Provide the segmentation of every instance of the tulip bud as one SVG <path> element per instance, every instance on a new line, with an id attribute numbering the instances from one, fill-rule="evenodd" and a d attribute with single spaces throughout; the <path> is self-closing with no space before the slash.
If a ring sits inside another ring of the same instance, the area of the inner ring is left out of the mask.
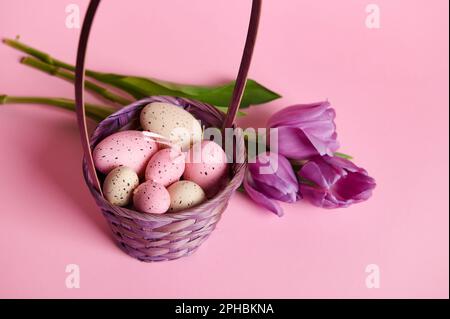
<path id="1" fill-rule="evenodd" d="M 244 180 L 244 187 L 247 193 L 252 200 L 270 210 L 279 216 L 283 216 L 283 212 L 276 200 L 292 203 L 299 199 L 299 189 L 298 182 L 290 162 L 283 156 L 270 152 L 259 154 L 254 163 L 249 163 Z"/>
<path id="2" fill-rule="evenodd" d="M 291 159 L 301 160 L 306 159 L 316 155 L 328 155 L 332 156 L 339 147 L 337 139 L 336 128 L 334 121 L 335 117 L 335 110 L 331 107 L 328 101 L 310 104 L 300 105 L 296 105 L 285 108 L 271 116 L 268 122 L 268 127 L 278 129 L 277 152 Z M 274 141 L 270 141 L 272 147 Z"/>
<path id="3" fill-rule="evenodd" d="M 314 205 L 325 208 L 336 208 L 347 207 L 352 204 L 361 202 L 366 200 L 372 195 L 372 191 L 376 185 L 375 180 L 363 169 L 358 167 L 350 161 L 344 158 L 325 156 L 315 156 L 308 161 L 300 170 L 298 173 L 300 180 L 300 191 L 303 197 L 308 200 Z"/>

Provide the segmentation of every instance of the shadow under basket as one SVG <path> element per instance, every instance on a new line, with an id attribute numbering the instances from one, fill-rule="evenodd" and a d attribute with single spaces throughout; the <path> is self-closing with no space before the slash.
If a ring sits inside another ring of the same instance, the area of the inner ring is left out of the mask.
<path id="1" fill-rule="evenodd" d="M 241 130 L 235 130 L 235 162 L 231 163 L 229 181 L 214 197 L 199 205 L 176 213 L 154 214 L 147 214 L 110 204 L 95 188 L 89 174 L 86 158 L 83 162 L 83 171 L 86 183 L 110 226 L 114 237 L 122 249 L 131 256 L 145 262 L 173 260 L 193 253 L 208 237 L 215 228 L 231 197 L 242 182 L 246 170 L 244 141 Z M 164 102 L 176 105 L 188 111 L 206 127 L 222 127 L 226 115 L 211 105 L 188 99 L 162 96 L 153 96 L 133 103 L 121 109 L 100 122 L 94 132 L 90 141 L 91 151 L 101 140 L 110 135 L 121 130 L 140 129 L 139 118 L 141 109 L 150 102 Z"/>

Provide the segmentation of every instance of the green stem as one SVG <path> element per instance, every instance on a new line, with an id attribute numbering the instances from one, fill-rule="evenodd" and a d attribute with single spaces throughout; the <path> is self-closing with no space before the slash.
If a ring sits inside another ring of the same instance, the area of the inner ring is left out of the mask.
<path id="1" fill-rule="evenodd" d="M 64 70 L 59 67 L 47 63 L 31 57 L 25 57 L 20 60 L 21 63 L 36 69 L 44 72 L 48 74 L 68 81 L 74 84 L 75 78 L 74 73 Z M 129 104 L 133 102 L 116 94 L 111 92 L 107 89 L 90 81 L 85 81 L 85 87 L 89 90 L 108 100 L 118 104 L 122 106 Z"/>
<path id="2" fill-rule="evenodd" d="M 62 78 L 67 79 L 67 74 L 62 74 L 56 75 L 57 71 L 64 72 L 57 68 L 61 68 L 75 73 L 75 66 L 54 58 L 48 54 L 44 52 L 29 46 L 15 39 L 9 39 L 5 38 L 2 42 L 9 46 L 27 54 L 45 63 L 47 65 L 38 65 L 35 61 L 23 60 L 28 58 L 23 58 L 22 62 L 30 66 L 37 68 L 50 74 L 55 75 Z M 86 88 L 92 90 L 108 99 L 111 98 L 110 93 L 106 93 L 99 88 L 101 87 L 89 81 L 86 81 Z M 86 75 L 94 78 L 98 78 L 99 73 L 91 70 L 86 70 Z M 119 103 L 125 105 L 130 104 L 130 100 L 124 100 Z M 56 67 L 56 70 L 51 68 L 52 67 Z"/>
<path id="3" fill-rule="evenodd" d="M 51 66 L 53 66 L 68 70 L 69 71 L 75 72 L 75 66 L 54 58 L 48 54 L 44 52 L 29 46 L 15 39 L 9 39 L 5 38 L 2 42 L 9 46 L 27 54 Z M 101 77 L 103 73 L 86 69 L 85 71 L 86 75 L 95 79 L 102 82 Z"/>
<path id="4" fill-rule="evenodd" d="M 5 95 L 0 95 L 0 104 L 37 104 L 50 105 L 73 111 L 76 109 L 74 100 L 63 98 L 34 97 L 11 96 Z M 85 106 L 87 116 L 93 119 L 99 122 L 116 111 L 110 107 L 86 103 Z"/>
<path id="5" fill-rule="evenodd" d="M 17 40 L 11 39 L 3 39 L 3 42 L 9 46 L 28 54 L 48 64 L 58 66 L 62 68 L 70 70 L 74 72 L 75 71 L 75 67 L 62 61 L 55 59 L 48 54 L 31 47 Z"/>

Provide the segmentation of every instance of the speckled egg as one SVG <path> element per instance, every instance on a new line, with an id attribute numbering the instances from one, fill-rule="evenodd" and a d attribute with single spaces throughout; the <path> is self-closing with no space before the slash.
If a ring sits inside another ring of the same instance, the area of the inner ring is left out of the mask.
<path id="1" fill-rule="evenodd" d="M 225 182 L 226 182 L 228 169 L 226 155 L 223 149 L 216 143 L 212 141 L 208 141 L 204 140 L 200 145 L 194 145 L 188 152 L 186 160 L 185 171 L 183 175 L 184 179 L 192 181 L 198 184 L 206 193 L 208 197 L 212 197 Z"/>
<path id="2" fill-rule="evenodd" d="M 195 183 L 191 181 L 179 181 L 174 183 L 168 187 L 168 191 L 170 195 L 170 203 L 169 212 L 175 212 L 179 211 L 196 206 L 203 202 L 206 198 L 205 194 L 201 187 Z"/>
<path id="3" fill-rule="evenodd" d="M 165 213 L 169 209 L 170 203 L 170 197 L 168 192 L 166 188 L 162 185 L 150 180 L 143 183 L 136 188 L 133 194 L 133 202 L 136 209 L 144 213 L 161 214 Z"/>
<path id="4" fill-rule="evenodd" d="M 107 174 L 113 169 L 120 166 L 125 166 L 130 168 L 136 172 L 139 176 L 143 175 L 146 166 L 151 156 L 157 152 L 158 146 L 154 140 L 148 136 L 148 132 L 130 130 L 117 132 L 111 135 L 102 140 L 94 149 L 93 156 L 95 167 L 102 173 Z"/>
<path id="5" fill-rule="evenodd" d="M 183 151 L 187 151 L 193 143 L 201 141 L 202 137 L 202 131 L 200 123 L 188 112 L 178 106 L 171 104 L 158 102 L 154 102 L 145 106 L 142 110 L 140 116 L 140 122 L 143 129 L 162 135 L 172 142 L 180 145 Z"/>
<path id="6" fill-rule="evenodd" d="M 185 155 L 181 151 L 171 148 L 167 148 L 158 151 L 155 155 L 153 155 L 147 165 L 145 173 L 145 180 L 152 180 L 164 186 L 168 186 L 173 183 L 179 180 L 183 173 L 185 168 Z"/>
<path id="7" fill-rule="evenodd" d="M 103 183 L 103 192 L 105 197 L 111 204 L 119 206 L 124 206 L 128 205 L 132 197 L 133 191 L 139 184 L 139 179 L 136 173 L 129 167 L 122 166 L 116 168 L 109 172 L 105 179 Z"/>

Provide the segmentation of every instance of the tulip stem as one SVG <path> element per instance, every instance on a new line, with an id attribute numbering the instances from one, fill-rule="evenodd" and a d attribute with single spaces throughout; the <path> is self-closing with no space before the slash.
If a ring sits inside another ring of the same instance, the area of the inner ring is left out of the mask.
<path id="1" fill-rule="evenodd" d="M 29 55 L 49 65 L 54 66 L 70 71 L 75 72 L 75 66 L 65 62 L 52 57 L 51 55 L 47 53 L 34 48 L 29 46 L 22 42 L 17 39 L 9 39 L 5 38 L 1 41 L 7 45 L 11 47 Z M 86 69 L 86 75 L 91 77 L 95 77 L 101 73 Z"/>
<path id="2" fill-rule="evenodd" d="M 3 39 L 3 43 L 11 47 L 30 55 L 48 64 L 60 67 L 72 71 L 76 71 L 74 66 L 59 60 L 55 59 L 48 54 L 31 47 L 17 40 L 9 39 Z"/>
<path id="3" fill-rule="evenodd" d="M 20 62 L 50 74 L 74 82 L 74 77 L 72 73 L 64 72 L 60 69 L 64 69 L 68 71 L 75 72 L 75 66 L 54 58 L 47 53 L 44 52 L 29 46 L 16 39 L 2 39 L 3 43 L 11 47 L 29 55 L 36 59 L 24 58 Z M 123 98 L 108 91 L 104 88 L 89 81 L 85 81 L 86 88 L 91 90 L 107 99 L 119 104 L 124 105 L 130 104 L 130 101 Z M 86 75 L 95 79 L 100 82 L 104 82 L 99 77 L 100 73 L 86 69 L 85 71 Z M 37 62 L 43 62 L 40 64 Z"/>
<path id="4" fill-rule="evenodd" d="M 50 105 L 54 106 L 68 110 L 75 111 L 75 101 L 70 99 L 62 98 L 35 97 L 12 96 L 4 95 L 0 95 L 0 104 L 35 104 Z M 85 105 L 86 113 L 89 117 L 98 122 L 115 112 L 115 109 L 105 106 L 86 103 Z"/>
<path id="5" fill-rule="evenodd" d="M 75 79 L 75 75 L 70 71 L 62 70 L 60 67 L 49 64 L 35 58 L 31 57 L 24 57 L 19 61 L 23 64 L 36 69 L 44 72 L 48 74 L 68 81 L 74 83 Z M 123 106 L 133 102 L 116 94 L 111 92 L 107 89 L 90 81 L 86 80 L 85 85 L 86 89 L 97 94 L 105 99 L 120 105 Z"/>

